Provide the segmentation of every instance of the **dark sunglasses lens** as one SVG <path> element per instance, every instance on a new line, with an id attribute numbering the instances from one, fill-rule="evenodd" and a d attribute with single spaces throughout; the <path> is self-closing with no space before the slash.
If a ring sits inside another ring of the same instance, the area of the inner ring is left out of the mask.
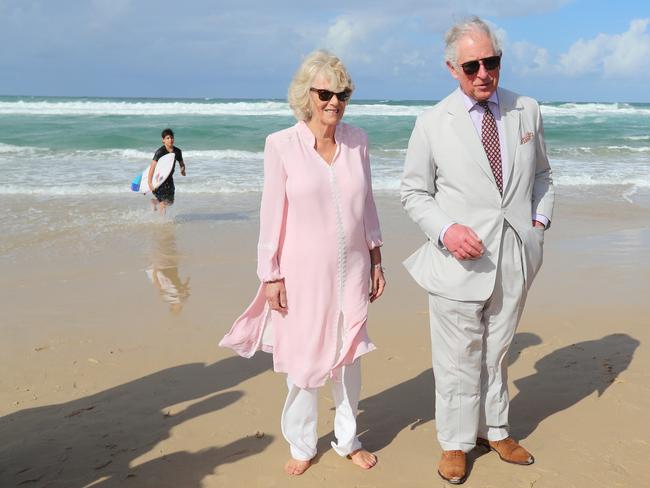
<path id="1" fill-rule="evenodd" d="M 494 56 L 487 58 L 483 59 L 483 64 L 486 70 L 493 70 L 499 67 L 500 63 L 500 57 L 498 56 Z"/>
<path id="2" fill-rule="evenodd" d="M 317 89 L 318 96 L 321 101 L 328 101 L 333 97 L 334 93 L 328 90 L 320 89 L 318 91 Z"/>
<path id="3" fill-rule="evenodd" d="M 480 65 L 479 61 L 471 61 L 469 62 L 463 63 L 461 66 L 465 74 L 470 75 L 474 74 L 479 71 Z"/>
<path id="4" fill-rule="evenodd" d="M 347 90 L 345 90 L 336 94 L 338 99 L 340 102 L 344 102 L 348 100 L 350 96 L 350 92 Z"/>

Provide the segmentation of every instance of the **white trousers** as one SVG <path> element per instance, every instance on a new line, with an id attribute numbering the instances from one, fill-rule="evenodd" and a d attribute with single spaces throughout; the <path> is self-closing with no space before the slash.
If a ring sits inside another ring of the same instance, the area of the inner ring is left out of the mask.
<path id="1" fill-rule="evenodd" d="M 291 379 L 287 376 L 288 393 L 281 418 L 281 427 L 283 435 L 289 444 L 292 458 L 299 460 L 311 460 L 316 454 L 318 436 L 317 432 L 318 400 L 318 388 L 299 388 L 292 383 Z M 341 456 L 345 456 L 361 448 L 361 444 L 356 435 L 356 418 L 361 386 L 361 376 L 360 359 L 351 364 L 336 370 L 331 382 L 332 393 L 335 405 L 335 412 L 334 431 L 337 442 L 332 442 L 333 449 Z"/>
<path id="2" fill-rule="evenodd" d="M 475 445 L 477 436 L 493 440 L 500 440 L 508 436 L 508 419 L 509 399 L 507 387 L 507 354 L 525 303 L 526 295 L 519 240 L 513 229 L 506 223 L 503 231 L 501 249 L 494 291 L 487 301 L 475 302 L 460 302 L 430 294 L 429 298 L 433 367 L 435 379 L 436 424 L 439 443 L 444 450 L 462 450 L 468 453 Z"/>

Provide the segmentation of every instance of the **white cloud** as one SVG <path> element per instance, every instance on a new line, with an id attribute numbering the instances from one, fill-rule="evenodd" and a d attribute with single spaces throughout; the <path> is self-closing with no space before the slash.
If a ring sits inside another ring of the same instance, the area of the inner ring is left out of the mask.
<path id="1" fill-rule="evenodd" d="M 522 75 L 534 74 L 561 75 L 569 77 L 578 77 L 590 75 L 613 79 L 623 79 L 641 74 L 645 61 L 650 58 L 650 34 L 648 30 L 650 18 L 632 20 L 629 29 L 621 34 L 605 34 L 601 33 L 590 39 L 579 39 L 570 46 L 567 51 L 559 55 L 557 63 L 552 62 L 551 55 L 547 49 L 526 41 L 509 42 L 506 35 L 504 39 L 505 65 L 511 67 L 513 72 Z M 511 56 L 513 62 L 508 62 Z"/>
<path id="2" fill-rule="evenodd" d="M 360 51 L 358 48 L 363 42 L 368 35 L 370 30 L 366 24 L 356 21 L 348 16 L 341 16 L 335 20 L 333 24 L 328 27 L 323 44 L 323 46 L 340 56 L 348 59 L 354 57 L 360 57 Z M 362 57 L 367 59 L 367 55 Z"/>
<path id="3" fill-rule="evenodd" d="M 525 41 L 518 41 L 511 44 L 508 48 L 508 52 L 506 56 L 511 55 L 514 60 L 515 69 L 519 71 L 523 74 L 530 74 L 543 73 L 548 71 L 550 67 L 550 56 L 548 50 Z"/>
<path id="4" fill-rule="evenodd" d="M 404 39 L 402 35 L 404 24 L 383 16 L 363 17 L 343 15 L 335 18 L 320 36 L 321 41 L 314 47 L 325 47 L 351 65 L 364 65 L 364 71 L 389 71 L 395 74 L 401 73 L 405 70 L 427 69 L 431 62 L 420 44 Z M 314 30 L 308 28 L 304 34 L 312 37 Z M 409 27 L 414 30 L 422 27 L 410 22 Z"/>
<path id="5" fill-rule="evenodd" d="M 604 70 L 606 75 L 611 76 L 622 74 L 627 76 L 639 74 L 645 71 L 645 64 L 650 57 L 650 36 L 647 30 L 650 18 L 633 20 L 627 32 L 618 37 L 615 50 L 604 61 Z"/>
<path id="6" fill-rule="evenodd" d="M 504 56 L 503 66 L 508 68 L 521 75 L 537 74 L 547 72 L 550 67 L 550 56 L 548 50 L 527 41 L 515 41 L 511 42 L 505 30 L 497 26 L 492 23 L 488 22 L 496 36 L 499 39 Z"/>
<path id="7" fill-rule="evenodd" d="M 590 40 L 580 39 L 573 44 L 568 51 L 560 56 L 560 61 L 557 67 L 559 71 L 569 76 L 579 76 L 599 71 L 603 66 L 599 66 L 607 52 L 610 42 L 607 35 L 601 34 Z"/>
<path id="8" fill-rule="evenodd" d="M 650 57 L 650 35 L 647 31 L 650 18 L 636 19 L 631 22 L 629 30 L 621 34 L 601 34 L 589 40 L 580 39 L 573 44 L 568 51 L 560 56 L 560 61 L 557 67 L 558 71 L 569 76 L 580 76 L 595 73 L 601 73 L 607 77 L 630 77 L 641 73 L 645 63 Z"/>
<path id="9" fill-rule="evenodd" d="M 425 67 L 430 60 L 417 50 L 414 50 L 403 54 L 401 61 L 401 64 L 411 67 L 416 68 L 420 68 Z"/>

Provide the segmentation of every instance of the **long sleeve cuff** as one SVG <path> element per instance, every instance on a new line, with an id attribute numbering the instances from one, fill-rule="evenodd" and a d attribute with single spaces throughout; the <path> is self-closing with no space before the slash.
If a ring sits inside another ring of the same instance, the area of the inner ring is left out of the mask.
<path id="1" fill-rule="evenodd" d="M 260 281 L 264 282 L 280 280 L 284 278 L 279 266 L 274 246 L 259 244 L 258 247 L 258 257 L 257 274 Z"/>
<path id="2" fill-rule="evenodd" d="M 277 272 L 272 272 L 263 275 L 258 272 L 258 276 L 261 282 L 271 282 L 278 281 L 284 279 L 284 277 L 281 273 Z"/>
<path id="3" fill-rule="evenodd" d="M 446 246 L 444 244 L 444 238 L 447 231 L 451 226 L 455 224 L 455 221 L 444 226 L 439 235 L 439 241 L 438 245 L 443 249 L 446 249 Z"/>
<path id="4" fill-rule="evenodd" d="M 546 216 L 539 214 L 535 214 L 533 218 L 535 220 L 543 224 L 545 228 L 548 228 L 550 223 L 550 218 L 549 220 Z"/>
<path id="5" fill-rule="evenodd" d="M 372 250 L 379 247 L 383 246 L 383 241 L 381 237 L 382 236 L 376 236 L 372 237 L 367 237 L 366 241 L 369 250 Z"/>

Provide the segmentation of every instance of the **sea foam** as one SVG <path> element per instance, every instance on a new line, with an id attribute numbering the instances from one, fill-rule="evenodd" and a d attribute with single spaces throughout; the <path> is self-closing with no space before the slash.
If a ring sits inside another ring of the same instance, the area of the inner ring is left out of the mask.
<path id="1" fill-rule="evenodd" d="M 0 115 L 100 116 L 120 115 L 125 116 L 165 116 L 169 115 L 222 116 L 277 116 L 292 117 L 292 111 L 287 102 L 270 100 L 248 101 L 131 101 L 102 100 L 45 101 L 19 100 L 15 101 L 0 101 Z M 650 115 L 650 108 L 621 103 L 569 103 L 555 104 L 541 103 L 542 113 L 546 116 L 569 116 L 573 117 L 623 115 Z M 346 114 L 350 116 L 402 116 L 415 117 L 436 103 L 435 101 L 404 104 L 370 103 L 362 101 L 357 102 L 353 100 L 348 106 Z"/>

